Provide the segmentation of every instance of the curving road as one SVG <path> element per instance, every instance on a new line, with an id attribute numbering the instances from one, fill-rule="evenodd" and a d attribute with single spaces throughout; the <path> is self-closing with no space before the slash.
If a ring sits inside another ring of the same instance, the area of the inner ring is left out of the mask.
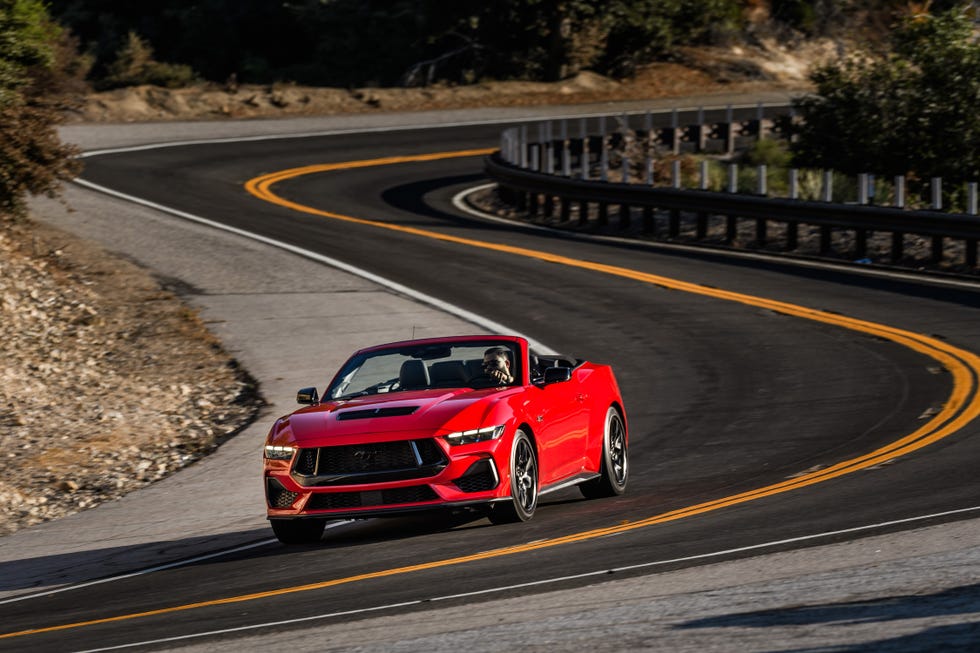
<path id="1" fill-rule="evenodd" d="M 307 628 L 304 618 L 354 627 L 367 616 L 419 613 L 432 599 L 453 595 L 452 606 L 479 610 L 489 589 L 505 599 L 596 583 L 590 573 L 616 569 L 619 581 L 713 562 L 853 538 L 842 531 L 943 513 L 929 524 L 964 518 L 979 504 L 980 425 L 971 420 L 979 405 L 976 351 L 980 350 L 980 288 L 767 262 L 568 237 L 480 220 L 453 207 L 455 194 L 481 182 L 481 156 L 459 154 L 494 146 L 499 124 L 176 146 L 105 154 L 88 158 L 84 181 L 335 259 L 505 325 L 552 348 L 615 366 L 629 415 L 633 478 L 625 497 L 585 502 L 574 489 L 546 497 L 532 523 L 501 527 L 467 516 L 378 520 L 345 524 L 328 530 L 321 545 L 295 550 L 267 542 L 217 559 L 0 605 L 4 634 L 0 650 L 83 650 L 221 631 L 205 641 L 234 648 L 239 628 L 278 621 L 277 632 Z M 246 183 L 271 172 L 337 163 L 327 171 L 297 173 L 269 186 L 264 200 L 246 190 Z M 871 536 L 909 526 L 887 525 L 858 532 Z M 301 295 L 275 312 L 303 311 Z M 422 154 L 440 155 L 429 160 L 378 161 Z M 332 650 L 325 642 L 301 650 Z"/>

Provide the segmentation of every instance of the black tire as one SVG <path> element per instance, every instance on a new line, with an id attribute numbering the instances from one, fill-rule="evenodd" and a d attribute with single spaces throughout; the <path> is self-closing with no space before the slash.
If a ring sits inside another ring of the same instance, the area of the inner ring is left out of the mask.
<path id="1" fill-rule="evenodd" d="M 536 508 L 538 499 L 539 479 L 537 459 L 533 444 L 527 434 L 517 429 L 514 438 L 510 459 L 510 500 L 492 504 L 488 517 L 493 524 L 525 522 L 532 518 Z"/>
<path id="2" fill-rule="evenodd" d="M 607 412 L 604 427 L 601 472 L 601 477 L 581 484 L 579 488 L 584 497 L 591 499 L 622 495 L 626 489 L 629 477 L 628 450 L 628 439 L 625 425 L 619 411 L 614 407 L 610 407 Z"/>
<path id="3" fill-rule="evenodd" d="M 321 539 L 326 523 L 326 519 L 275 519 L 270 521 L 273 530 L 278 540 L 285 545 L 299 545 L 316 543 Z"/>

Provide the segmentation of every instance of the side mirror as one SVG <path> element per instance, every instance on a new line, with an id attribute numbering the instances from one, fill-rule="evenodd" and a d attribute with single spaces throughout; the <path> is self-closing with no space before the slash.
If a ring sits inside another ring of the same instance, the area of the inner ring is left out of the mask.
<path id="1" fill-rule="evenodd" d="M 548 367 L 544 371 L 543 381 L 544 385 L 561 382 L 565 382 L 571 379 L 572 372 L 571 368 L 563 367 Z"/>
<path id="2" fill-rule="evenodd" d="M 298 391 L 296 399 L 297 403 L 308 405 L 315 405 L 319 404 L 319 398 L 317 389 L 314 387 L 307 387 L 309 388 L 304 388 Z"/>

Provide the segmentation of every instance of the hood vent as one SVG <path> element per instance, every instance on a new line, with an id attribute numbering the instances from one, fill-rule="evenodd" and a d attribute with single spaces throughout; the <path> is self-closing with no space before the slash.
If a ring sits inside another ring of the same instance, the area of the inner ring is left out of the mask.
<path id="1" fill-rule="evenodd" d="M 338 412 L 336 417 L 338 421 L 365 419 L 380 417 L 389 417 L 410 415 L 418 410 L 419 406 L 404 406 L 400 407 L 385 407 L 372 409 L 358 410 L 353 410 Z"/>

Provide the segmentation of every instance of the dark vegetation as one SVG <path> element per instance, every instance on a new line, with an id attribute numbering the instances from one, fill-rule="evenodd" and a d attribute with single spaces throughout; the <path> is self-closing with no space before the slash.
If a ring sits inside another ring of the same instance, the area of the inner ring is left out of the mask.
<path id="1" fill-rule="evenodd" d="M 911 192 L 924 193 L 931 177 L 942 177 L 947 188 L 980 179 L 980 48 L 974 14 L 955 9 L 938 15 L 919 14 L 908 17 L 893 30 L 883 50 L 819 66 L 810 75 L 816 86 L 815 93 L 798 100 L 795 105 L 804 120 L 798 127 L 799 138 L 793 148 L 797 165 L 836 170 L 847 174 L 872 173 L 889 177 L 905 175 Z"/>
<path id="2" fill-rule="evenodd" d="M 52 192 L 78 169 L 72 150 L 59 143 L 54 129 L 82 83 L 97 90 L 144 84 L 176 88 L 203 81 L 224 84 L 289 82 L 334 87 L 465 84 L 491 79 L 558 80 L 585 70 L 626 78 L 644 64 L 682 56 L 684 47 L 754 42 L 765 35 L 789 44 L 817 36 L 860 36 L 862 42 L 883 45 L 862 59 L 843 59 L 815 69 L 816 94 L 797 103 L 805 122 L 794 152 L 801 164 L 883 174 L 911 171 L 916 178 L 974 176 L 980 166 L 980 118 L 974 108 L 980 93 L 980 60 L 973 24 L 963 12 L 974 4 L 960 0 L 927 0 L 919 5 L 903 0 L 493 0 L 294 0 L 285 3 L 262 0 L 0 0 L 0 213 L 11 215 L 21 210 L 26 193 Z"/>
<path id="3" fill-rule="evenodd" d="M 764 22 L 767 28 L 813 36 L 833 33 L 854 25 L 886 28 L 907 6 L 907 0 L 492 0 L 296 0 L 287 3 L 263 0 L 50 0 L 51 14 L 76 34 L 93 60 L 92 79 L 101 88 L 130 83 L 126 61 L 151 51 L 158 60 L 171 63 L 145 67 L 148 82 L 158 83 L 169 71 L 173 85 L 187 82 L 194 74 L 220 84 L 233 75 L 239 83 L 293 82 L 320 86 L 389 86 L 435 82 L 466 83 L 487 79 L 520 79 L 553 81 L 587 69 L 613 77 L 628 75 L 640 65 L 672 56 L 678 46 L 725 42 L 749 38 Z"/>

